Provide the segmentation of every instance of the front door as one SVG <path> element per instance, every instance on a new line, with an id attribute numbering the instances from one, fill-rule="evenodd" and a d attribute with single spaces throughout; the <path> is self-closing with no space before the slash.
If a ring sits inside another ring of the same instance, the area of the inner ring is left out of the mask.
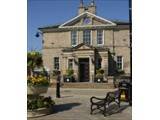
<path id="1" fill-rule="evenodd" d="M 80 58 L 79 61 L 79 76 L 80 82 L 89 82 L 89 58 Z"/>

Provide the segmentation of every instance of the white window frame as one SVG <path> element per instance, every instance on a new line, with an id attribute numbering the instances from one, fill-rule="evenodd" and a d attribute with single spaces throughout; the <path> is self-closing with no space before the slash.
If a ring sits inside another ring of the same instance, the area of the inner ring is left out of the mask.
<path id="1" fill-rule="evenodd" d="M 92 45 L 92 30 L 86 30 L 88 29 L 84 30 L 83 31 L 83 44 L 84 42 L 84 31 L 90 31 L 90 44 L 88 45 Z"/>
<path id="2" fill-rule="evenodd" d="M 124 65 L 123 67 L 124 63 L 124 59 L 123 56 L 119 56 L 121 55 L 117 56 L 116 60 L 117 58 L 117 65 L 118 63 L 118 57 L 122 57 L 122 61 L 121 59 L 122 63 L 121 62 L 122 65 L 122 69 L 118 69 L 120 70 L 124 70 Z"/>
<path id="3" fill-rule="evenodd" d="M 78 31 L 76 30 L 72 30 L 70 34 L 71 36 L 71 46 L 73 47 L 77 46 L 78 42 Z M 72 32 L 76 32 L 76 44 L 74 46 L 72 43 Z"/>
<path id="4" fill-rule="evenodd" d="M 74 67 L 74 58 L 68 58 L 67 61 L 67 69 L 69 69 L 69 60 L 72 59 L 72 70 Z"/>
<path id="5" fill-rule="evenodd" d="M 102 69 L 102 58 L 97 58 L 96 61 L 96 68 L 100 69 L 101 67 Z M 98 68 L 99 66 L 99 60 L 101 60 L 100 63 L 100 68 Z"/>
<path id="6" fill-rule="evenodd" d="M 97 45 L 104 45 L 104 30 L 102 30 L 102 35 L 103 33 L 102 40 L 102 44 L 98 44 L 98 29 L 97 32 L 96 39 Z"/>
<path id="7" fill-rule="evenodd" d="M 72 60 L 72 68 L 70 69 L 73 69 L 73 63 L 74 59 L 73 58 L 69 58 L 67 64 L 68 64 L 67 68 L 69 69 L 69 60 Z"/>
<path id="8" fill-rule="evenodd" d="M 90 45 L 93 45 L 93 41 L 92 39 L 93 37 L 92 36 L 93 32 L 92 34 L 93 31 L 91 29 L 91 41 Z"/>
<path id="9" fill-rule="evenodd" d="M 54 58 L 53 56 L 53 65 L 54 63 L 53 67 L 54 65 L 54 70 L 61 70 L 60 69 L 60 57 L 55 56 Z M 59 68 L 57 69 L 55 67 L 55 58 L 59 58 L 58 59 Z"/>

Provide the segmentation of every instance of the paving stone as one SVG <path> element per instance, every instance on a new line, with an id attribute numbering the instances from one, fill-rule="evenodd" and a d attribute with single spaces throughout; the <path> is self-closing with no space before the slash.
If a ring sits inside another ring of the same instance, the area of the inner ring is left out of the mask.
<path id="1" fill-rule="evenodd" d="M 132 107 L 128 106 L 128 103 L 122 103 L 120 109 L 116 108 L 117 107 L 113 104 L 113 107 L 116 107 L 109 112 L 112 114 L 105 117 L 99 111 L 95 111 L 95 114 L 91 115 L 90 114 L 90 97 L 92 96 L 103 97 L 101 98 L 105 97 L 106 93 L 109 91 L 113 91 L 114 89 L 73 89 L 65 88 L 61 89 L 61 98 L 55 98 L 55 90 L 54 88 L 50 88 L 45 96 L 52 96 L 52 97 L 56 104 L 53 108 L 54 112 L 53 114 L 47 115 L 42 117 L 34 118 L 28 118 L 28 120 L 131 120 L 132 118 Z M 114 109 L 117 110 L 118 111 L 114 111 Z M 118 113 L 113 113 L 116 112 Z"/>

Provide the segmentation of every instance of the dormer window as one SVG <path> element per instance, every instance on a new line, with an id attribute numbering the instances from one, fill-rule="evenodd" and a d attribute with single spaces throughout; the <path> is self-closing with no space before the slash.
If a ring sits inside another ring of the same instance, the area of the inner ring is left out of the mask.
<path id="1" fill-rule="evenodd" d="M 77 31 L 71 31 L 71 44 L 72 46 L 76 46 L 77 44 Z"/>

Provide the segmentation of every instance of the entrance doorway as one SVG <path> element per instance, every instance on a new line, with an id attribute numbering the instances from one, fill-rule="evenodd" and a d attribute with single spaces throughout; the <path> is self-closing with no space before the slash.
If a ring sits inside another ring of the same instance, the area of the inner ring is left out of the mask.
<path id="1" fill-rule="evenodd" d="M 80 82 L 89 82 L 89 58 L 79 58 L 79 76 Z"/>

